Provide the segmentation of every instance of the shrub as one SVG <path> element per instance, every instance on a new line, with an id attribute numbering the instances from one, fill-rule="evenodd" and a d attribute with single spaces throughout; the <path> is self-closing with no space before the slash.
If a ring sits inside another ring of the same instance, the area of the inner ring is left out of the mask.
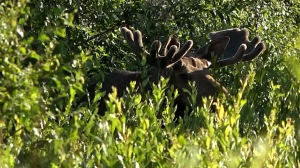
<path id="1" fill-rule="evenodd" d="M 118 0 L 84 1 L 9 0 L 1 2 L 0 8 L 1 17 L 0 38 L 0 84 L 0 156 L 0 167 L 297 167 L 299 163 L 299 89 L 299 26 L 300 10 L 298 1 L 264 1 L 260 0 L 228 1 L 210 1 L 206 0 L 196 1 L 148 1 L 126 1 Z M 187 115 L 177 125 L 171 120 L 174 116 L 174 98 L 172 89 L 166 90 L 167 79 L 162 79 L 159 85 L 155 86 L 152 92 L 139 93 L 132 87 L 128 88 L 128 93 L 119 99 L 114 92 L 107 103 L 108 111 L 104 117 L 98 117 L 97 100 L 104 96 L 100 91 L 90 105 L 75 103 L 86 93 L 86 85 L 95 82 L 101 87 L 101 80 L 105 74 L 116 69 L 137 70 L 145 69 L 145 64 L 141 64 L 141 60 L 133 55 L 121 35 L 119 29 L 122 25 L 143 31 L 145 44 L 149 45 L 155 39 L 165 39 L 171 34 L 177 35 L 180 40 L 192 39 L 198 48 L 208 42 L 207 34 L 212 31 L 236 27 L 247 27 L 251 33 L 261 36 L 268 46 L 266 53 L 250 64 L 242 63 L 233 66 L 214 70 L 214 76 L 229 89 L 230 95 L 217 97 L 216 112 L 212 114 L 206 105 L 194 108 L 191 116 Z M 167 100 L 166 105 L 162 105 L 163 98 Z"/>

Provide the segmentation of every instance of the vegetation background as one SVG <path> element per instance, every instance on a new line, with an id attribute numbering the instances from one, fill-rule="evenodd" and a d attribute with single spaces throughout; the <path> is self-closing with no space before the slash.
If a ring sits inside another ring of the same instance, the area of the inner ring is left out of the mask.
<path id="1" fill-rule="evenodd" d="M 300 18 L 300 2 L 296 0 L 174 0 L 46 0 L 3 0 L 0 5 L 0 115 L 0 167 L 122 167 L 281 167 L 298 167 L 300 162 L 299 114 L 300 108 L 299 84 L 300 76 L 299 64 L 300 44 L 299 32 Z M 177 126 L 172 122 L 173 112 L 171 90 L 164 94 L 166 79 L 162 81 L 151 93 L 142 93 L 146 101 L 132 87 L 128 89 L 129 94 L 118 100 L 113 93 L 108 104 L 109 110 L 105 116 L 101 118 L 97 115 L 97 101 L 103 94 L 98 92 L 94 102 L 88 106 L 84 104 L 76 105 L 77 100 L 85 93 L 86 84 L 100 81 L 105 74 L 116 69 L 135 70 L 144 70 L 147 65 L 133 54 L 120 33 L 121 26 L 128 26 L 142 31 L 146 47 L 155 39 L 166 40 L 169 34 L 176 34 L 181 42 L 192 38 L 195 50 L 208 42 L 208 34 L 213 31 L 236 27 L 249 29 L 251 38 L 258 34 L 268 46 L 266 52 L 251 63 L 240 63 L 220 69 L 213 70 L 214 75 L 229 91 L 231 95 L 218 97 L 217 113 L 210 113 L 208 107 L 194 108 L 192 116 L 185 116 L 185 122 L 180 122 Z M 161 108 L 161 103 L 164 98 L 168 99 L 166 108 Z M 156 118 L 157 110 L 162 109 L 162 118 Z M 166 128 L 160 129 L 162 121 Z"/>

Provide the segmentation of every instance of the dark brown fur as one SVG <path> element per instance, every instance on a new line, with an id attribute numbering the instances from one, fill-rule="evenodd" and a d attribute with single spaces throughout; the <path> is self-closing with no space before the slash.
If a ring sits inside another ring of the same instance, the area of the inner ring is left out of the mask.
<path id="1" fill-rule="evenodd" d="M 180 46 L 179 42 L 174 37 L 170 37 L 165 47 L 164 56 L 160 56 L 159 52 L 162 44 L 158 41 L 153 42 L 150 53 L 144 50 L 141 33 L 137 31 L 133 34 L 129 29 L 122 28 L 123 35 L 137 56 L 142 56 L 142 54 L 146 54 L 147 62 L 150 66 L 147 73 L 150 83 L 143 89 L 147 91 L 151 90 L 152 83 L 157 84 L 161 76 L 165 78 L 169 78 L 169 85 L 173 85 L 179 91 L 179 95 L 174 104 L 178 106 L 175 114 L 175 118 L 182 117 L 184 114 L 184 109 L 189 104 L 189 95 L 182 89 L 191 89 L 188 82 L 195 82 L 197 90 L 197 101 L 201 104 L 202 97 L 210 96 L 214 94 L 219 90 L 227 93 L 227 90 L 214 79 L 210 74 L 209 68 L 213 66 L 224 66 L 236 63 L 240 60 L 248 61 L 261 54 L 265 47 L 263 43 L 261 43 L 259 38 L 255 38 L 251 43 L 248 39 L 248 31 L 245 29 L 241 30 L 237 29 L 231 29 L 213 33 L 210 34 L 211 42 L 198 50 L 194 53 L 186 53 L 191 47 L 192 43 L 187 43 L 179 50 Z M 112 91 L 112 86 L 117 87 L 117 97 L 121 97 L 129 85 L 131 81 L 136 81 L 136 87 L 139 88 L 143 80 L 141 76 L 141 72 L 121 71 L 117 71 L 106 75 L 102 85 L 101 91 L 105 91 L 106 93 L 105 97 L 100 101 L 99 108 L 99 114 L 104 115 L 106 110 L 106 106 L 104 101 Z M 91 99 L 93 99 L 95 90 L 95 85 L 91 85 L 88 90 L 90 94 Z M 223 54 L 226 59 L 221 60 L 219 59 Z M 240 33 L 240 39 L 235 36 Z"/>

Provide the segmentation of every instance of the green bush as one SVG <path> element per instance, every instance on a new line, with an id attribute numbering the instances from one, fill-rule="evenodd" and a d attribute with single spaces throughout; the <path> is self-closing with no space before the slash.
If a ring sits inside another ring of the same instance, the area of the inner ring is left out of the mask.
<path id="1" fill-rule="evenodd" d="M 25 0 L 11 1 L 7 0 L 0 3 L 1 22 L 0 31 L 0 149 L 0 167 L 297 167 L 300 162 L 299 144 L 300 76 L 299 65 L 300 37 L 298 32 L 300 21 L 300 2 L 291 0 L 281 1 L 248 0 L 240 1 L 203 0 L 199 1 L 191 0 L 139 1 L 105 0 L 69 1 Z M 108 111 L 104 117 L 98 117 L 97 101 L 104 95 L 99 90 L 104 75 L 117 69 L 136 70 L 144 70 L 147 66 L 131 52 L 120 32 L 121 26 L 128 26 L 142 31 L 146 47 L 155 39 L 166 40 L 170 34 L 175 34 L 182 42 L 192 38 L 196 49 L 208 42 L 208 32 L 237 27 L 244 27 L 250 30 L 250 36 L 259 35 L 267 45 L 267 52 L 250 63 L 240 63 L 220 69 L 214 69 L 213 74 L 229 91 L 230 95 L 220 95 L 217 99 L 215 113 L 211 113 L 208 106 L 209 100 L 201 107 L 193 106 L 192 116 L 187 115 L 176 125 L 172 120 L 174 116 L 174 89 L 166 89 L 167 79 L 162 79 L 158 86 L 153 86 L 153 91 L 140 93 L 134 89 L 134 82 L 128 90 L 128 94 L 119 99 L 114 92 L 107 103 Z M 90 105 L 76 103 L 86 92 L 86 86 L 91 83 L 98 83 L 96 96 Z"/>

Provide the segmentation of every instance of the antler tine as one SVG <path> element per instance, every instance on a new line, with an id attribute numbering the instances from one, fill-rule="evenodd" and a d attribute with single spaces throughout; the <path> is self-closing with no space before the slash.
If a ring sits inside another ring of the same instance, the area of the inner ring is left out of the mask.
<path id="1" fill-rule="evenodd" d="M 161 48 L 161 43 L 157 40 L 153 42 L 151 46 L 151 50 L 149 58 L 149 64 L 155 65 L 164 68 L 168 68 L 172 66 L 177 62 L 183 57 L 184 57 L 189 50 L 190 50 L 193 45 L 193 41 L 189 39 L 179 51 L 179 46 L 180 46 L 179 42 L 174 36 L 170 36 L 165 47 L 164 55 L 163 56 L 159 55 L 159 52 Z"/>
<path id="2" fill-rule="evenodd" d="M 172 62 L 174 62 L 172 58 L 174 57 L 174 56 L 178 51 L 178 47 L 176 45 L 172 45 L 169 49 L 166 55 L 164 56 L 159 56 L 158 58 L 160 63 L 160 67 L 170 67 L 168 66 L 174 63 Z"/>
<path id="3" fill-rule="evenodd" d="M 179 48 L 180 48 L 180 44 L 178 40 L 174 35 L 170 35 L 167 41 L 164 52 L 164 55 L 167 55 L 167 53 L 171 46 L 174 45 L 178 47 Z"/>
<path id="4" fill-rule="evenodd" d="M 161 67 L 165 68 L 173 60 L 171 60 L 173 57 L 178 51 L 178 47 L 175 45 L 170 46 L 168 52 L 165 53 L 167 54 L 163 56 L 159 55 L 160 50 L 162 45 L 160 41 L 156 40 L 152 43 L 150 53 L 150 55 L 148 59 L 149 63 L 150 64 Z"/>
<path id="5" fill-rule="evenodd" d="M 155 40 L 151 45 L 150 53 L 151 54 L 147 55 L 147 59 L 146 59 L 148 64 L 150 65 L 154 65 L 155 66 L 159 65 L 157 58 L 159 56 L 159 52 L 161 48 L 162 44 L 159 40 Z"/>
<path id="6" fill-rule="evenodd" d="M 169 65 L 167 65 L 167 67 L 171 67 L 172 66 L 177 62 L 183 57 L 184 57 L 191 48 L 193 46 L 193 42 L 192 40 L 188 40 L 178 52 L 176 52 L 174 56 L 171 57 L 173 58 L 167 57 L 165 58 L 169 60 Z M 173 46 L 169 49 L 169 53 L 170 51 L 170 50 Z"/>
<path id="7" fill-rule="evenodd" d="M 243 61 L 249 61 L 253 59 L 257 56 L 261 54 L 263 51 L 264 53 L 264 51 L 266 47 L 264 43 L 260 42 L 260 40 L 259 37 L 256 37 L 258 40 L 259 38 L 259 42 L 255 43 L 257 44 L 255 48 L 249 53 L 247 54 L 243 57 Z M 251 40 L 253 41 L 256 39 Z"/>
<path id="8" fill-rule="evenodd" d="M 224 66 L 232 64 L 237 62 L 240 60 L 245 61 L 249 61 L 253 59 L 262 53 L 265 49 L 265 44 L 261 41 L 259 37 L 255 37 L 252 41 L 249 41 L 248 37 L 250 32 L 246 29 L 241 29 L 235 28 L 233 29 L 229 29 L 211 33 L 209 34 L 209 38 L 213 41 L 221 37 L 227 36 L 231 39 L 230 40 L 224 52 L 224 59 L 216 62 L 221 66 Z M 241 54 L 243 55 L 238 55 Z"/>
<path id="9" fill-rule="evenodd" d="M 134 39 L 135 45 L 138 50 L 140 50 L 140 52 L 145 52 L 142 40 L 142 35 L 140 31 L 138 30 L 137 29 L 134 33 Z"/>
<path id="10" fill-rule="evenodd" d="M 243 59 L 244 52 L 246 51 L 247 47 L 245 44 L 242 44 L 239 48 L 238 50 L 233 57 L 229 58 L 216 61 L 215 65 L 218 65 L 216 66 L 221 67 L 236 63 L 242 59 Z M 212 64 L 211 67 L 213 66 Z"/>
<path id="11" fill-rule="evenodd" d="M 130 47 L 137 56 L 142 57 L 143 52 L 144 53 L 148 56 L 149 54 L 144 48 L 142 40 L 142 35 L 140 31 L 138 30 L 135 31 L 133 35 L 132 31 L 125 27 L 122 27 L 121 30 L 121 32 L 123 36 L 129 45 Z"/>

